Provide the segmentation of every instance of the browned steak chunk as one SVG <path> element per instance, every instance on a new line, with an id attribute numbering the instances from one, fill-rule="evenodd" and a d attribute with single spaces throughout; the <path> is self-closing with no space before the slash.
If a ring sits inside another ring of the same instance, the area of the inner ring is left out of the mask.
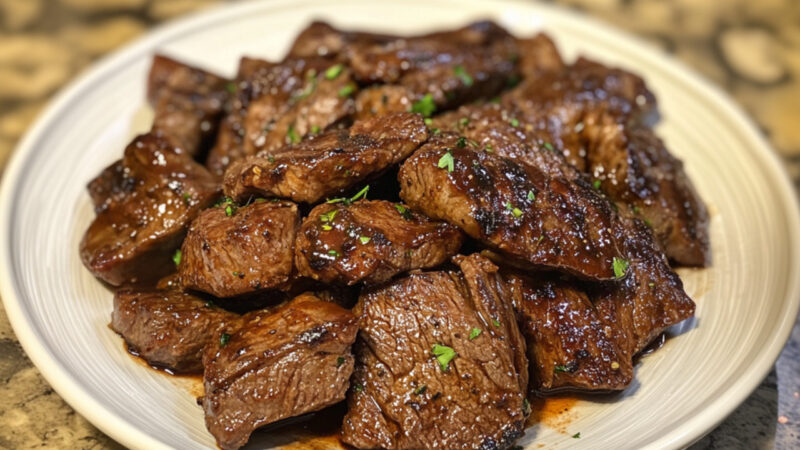
<path id="1" fill-rule="evenodd" d="M 519 64 L 519 71 L 523 77 L 536 77 L 544 73 L 554 71 L 560 71 L 564 69 L 565 65 L 561 57 L 555 44 L 549 36 L 543 33 L 539 33 L 531 38 L 517 39 L 517 45 L 520 57 Z"/>
<path id="2" fill-rule="evenodd" d="M 187 293 L 176 291 L 139 290 L 125 288 L 115 291 L 111 327 L 124 338 L 130 351 L 146 360 L 151 365 L 164 368 L 177 373 L 193 373 L 202 371 L 202 353 L 205 346 L 217 337 L 217 333 L 238 319 L 238 315 L 222 310 L 206 300 Z"/>
<path id="3" fill-rule="evenodd" d="M 244 201 L 251 195 L 289 198 L 295 201 L 312 203 L 328 196 L 332 196 L 360 183 L 369 177 L 374 176 L 403 160 L 428 138 L 428 131 L 421 117 L 411 113 L 397 113 L 357 122 L 348 130 L 333 130 L 284 148 L 272 153 L 264 152 L 236 163 L 226 172 L 224 188 L 227 196 Z"/>
<path id="4" fill-rule="evenodd" d="M 99 213 L 121 200 L 131 192 L 135 186 L 135 180 L 126 175 L 126 171 L 121 159 L 106 168 L 95 178 L 88 183 L 87 188 L 95 208 L 95 212 Z"/>
<path id="5" fill-rule="evenodd" d="M 642 350 L 668 327 L 694 316 L 695 304 L 684 291 L 682 282 L 678 276 L 670 267 L 666 258 L 655 241 L 651 229 L 638 219 L 631 220 L 623 219 L 618 226 L 622 229 L 618 233 L 623 234 L 622 249 L 626 256 L 625 262 L 628 267 L 623 278 L 615 282 L 602 284 L 590 291 L 590 295 L 601 317 L 605 323 L 611 324 L 621 348 L 626 348 L 629 355 L 634 355 Z"/>
<path id="6" fill-rule="evenodd" d="M 642 217 L 651 225 L 658 240 L 669 258 L 681 265 L 702 266 L 710 264 L 711 255 L 708 226 L 709 216 L 706 208 L 683 169 L 682 162 L 671 155 L 664 144 L 650 128 L 626 125 L 606 121 L 597 131 L 587 154 L 588 171 L 600 184 L 602 190 L 613 200 L 626 206 L 631 215 Z"/>
<path id="7" fill-rule="evenodd" d="M 296 58 L 323 57 L 336 58 L 349 45 L 354 42 L 379 44 L 396 40 L 397 36 L 351 31 L 338 30 L 326 22 L 314 21 L 298 34 L 287 55 L 287 59 Z"/>
<path id="8" fill-rule="evenodd" d="M 243 59 L 237 89 L 237 99 L 233 102 L 231 116 L 223 125 L 223 131 L 209 158 L 209 165 L 219 172 L 234 161 L 262 150 L 273 150 L 288 144 L 297 143 L 305 136 L 316 134 L 349 117 L 354 110 L 353 97 L 358 89 L 351 79 L 350 71 L 347 67 L 325 58 L 310 58 L 306 59 L 289 59 L 280 63 Z"/>
<path id="9" fill-rule="evenodd" d="M 546 151 L 539 151 L 543 163 L 538 165 L 522 164 L 512 159 L 499 156 L 493 152 L 481 151 L 471 147 L 480 144 L 453 133 L 443 133 L 427 143 L 402 165 L 400 172 L 401 198 L 411 206 L 433 218 L 445 220 L 462 228 L 467 234 L 518 262 L 563 270 L 588 278 L 613 279 L 613 259 L 620 256 L 611 228 L 615 216 L 610 204 L 580 178 L 572 179 L 560 172 L 556 161 L 550 161 Z"/>
<path id="10" fill-rule="evenodd" d="M 228 202 L 202 212 L 192 223 L 182 246 L 182 258 L 178 269 L 182 285 L 187 288 L 203 291 L 218 297 L 230 297 L 264 289 L 277 288 L 289 282 L 293 267 L 293 251 L 295 238 L 300 222 L 297 206 L 289 202 L 272 202 L 261 200 L 238 209 L 235 204 Z"/>
<path id="11" fill-rule="evenodd" d="M 328 283 L 353 285 L 359 282 L 375 284 L 387 281 L 396 275 L 413 269 L 428 268 L 441 264 L 457 252 L 462 242 L 462 235 L 459 229 L 444 222 L 433 221 L 403 205 L 384 201 L 361 200 L 351 204 L 344 202 L 332 204 L 322 204 L 314 208 L 303 222 L 295 249 L 295 260 L 300 274 Z"/>
<path id="12" fill-rule="evenodd" d="M 438 272 L 414 273 L 383 287 L 363 292 L 355 311 L 359 317 L 360 339 L 356 351 L 357 359 L 342 434 L 345 443 L 360 448 L 410 449 L 415 448 L 509 448 L 524 432 L 528 406 L 525 397 L 527 371 L 524 344 L 495 265 L 478 255 L 457 259 L 462 272 Z"/>
<path id="13" fill-rule="evenodd" d="M 226 87 L 228 80 L 201 69 L 190 66 L 161 55 L 155 55 L 148 78 L 148 98 L 155 111 L 152 131 L 163 135 L 175 146 L 194 156 L 206 150 L 216 132 L 228 94 Z"/>
<path id="14" fill-rule="evenodd" d="M 349 311 L 332 303 L 321 300 L 311 294 L 302 294 L 288 303 L 274 309 L 254 312 L 242 316 L 241 327 L 233 333 L 220 335 L 217 344 L 207 346 L 203 359 L 205 395 L 202 402 L 205 413 L 206 426 L 222 449 L 235 449 L 243 446 L 256 428 L 287 418 L 322 409 L 344 399 L 353 367 L 353 358 L 350 348 L 357 335 L 357 320 Z"/>
<path id="15" fill-rule="evenodd" d="M 172 258 L 174 251 L 180 246 L 189 224 L 201 210 L 213 202 L 219 191 L 215 180 L 203 167 L 196 163 L 186 154 L 172 146 L 166 139 L 152 134 L 138 136 L 126 149 L 122 164 L 135 184 L 132 190 L 106 209 L 100 212 L 87 230 L 80 244 L 80 253 L 84 265 L 98 277 L 110 284 L 117 286 L 124 283 L 154 281 L 174 269 Z"/>
<path id="16" fill-rule="evenodd" d="M 633 363 L 627 346 L 617 340 L 613 329 L 615 325 L 604 322 L 588 295 L 572 283 L 544 277 L 532 278 L 510 273 L 506 278 L 518 314 L 520 330 L 526 336 L 530 373 L 530 390 L 534 392 L 550 391 L 565 388 L 587 390 L 620 390 L 626 388 L 633 378 Z"/>
<path id="17" fill-rule="evenodd" d="M 368 39 L 355 40 L 346 48 L 346 58 L 357 80 L 363 83 L 378 82 L 401 86 L 402 92 L 391 86 L 382 86 L 374 88 L 378 93 L 372 93 L 365 98 L 359 98 L 359 115 L 363 117 L 376 109 L 375 97 L 383 98 L 384 94 L 394 101 L 383 102 L 380 110 L 407 111 L 403 106 L 422 101 L 423 105 L 420 111 L 428 115 L 435 109 L 443 110 L 452 108 L 478 98 L 494 96 L 506 85 L 508 80 L 517 77 L 516 64 L 519 55 L 515 39 L 505 30 L 492 22 L 477 22 L 460 29 L 406 38 L 400 38 L 378 42 Z"/>

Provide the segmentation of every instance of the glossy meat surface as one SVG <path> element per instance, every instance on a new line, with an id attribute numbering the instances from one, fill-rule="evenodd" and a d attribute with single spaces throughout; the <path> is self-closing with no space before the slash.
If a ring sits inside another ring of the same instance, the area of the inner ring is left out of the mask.
<path id="1" fill-rule="evenodd" d="M 358 89 L 352 81 L 349 68 L 324 58 L 309 58 L 305 59 L 291 59 L 278 63 L 243 58 L 237 88 L 237 98 L 232 102 L 230 116 L 223 125 L 223 130 L 209 157 L 208 165 L 216 172 L 221 172 L 234 161 L 262 150 L 273 150 L 285 145 L 299 142 L 303 137 L 318 133 L 346 119 L 354 110 L 353 97 Z"/>
<path id="2" fill-rule="evenodd" d="M 479 143 L 451 133 L 443 133 L 432 139 L 403 164 L 399 176 L 401 184 L 401 198 L 411 206 L 433 218 L 445 220 L 460 227 L 470 236 L 514 259 L 529 265 L 564 270 L 583 277 L 597 279 L 613 279 L 613 258 L 620 256 L 611 228 L 614 216 L 611 206 L 580 178 L 572 179 L 560 172 L 560 166 L 551 160 L 558 155 L 548 155 L 546 150 L 536 150 L 544 163 L 536 165 L 525 164 L 497 155 L 501 152 L 494 147 L 488 151 Z"/>
<path id="3" fill-rule="evenodd" d="M 217 337 L 218 332 L 237 320 L 239 316 L 216 307 L 209 301 L 190 294 L 174 290 L 165 291 L 157 290 L 122 288 L 115 291 L 111 327 L 125 339 L 129 350 L 146 360 L 149 364 L 166 369 L 176 373 L 202 373 L 202 355 L 204 347 Z"/>
<path id="4" fill-rule="evenodd" d="M 282 286 L 288 283 L 293 269 L 294 241 L 300 222 L 297 206 L 289 202 L 271 202 L 262 199 L 241 208 L 229 202 L 203 211 L 192 223 L 182 246 L 182 258 L 178 268 L 182 285 L 187 288 L 202 291 L 218 297 L 229 297 Z"/>
<path id="5" fill-rule="evenodd" d="M 242 316 L 240 327 L 229 334 L 219 336 L 216 342 L 207 347 L 203 358 L 205 395 L 202 402 L 207 427 L 223 450 L 242 447 L 256 428 L 287 418 L 322 409 L 344 399 L 353 367 L 353 358 L 350 348 L 357 335 L 357 319 L 347 310 L 309 294 L 302 294 L 288 303 L 273 309 L 253 312 Z"/>
<path id="6" fill-rule="evenodd" d="M 416 448 L 509 448 L 523 433 L 528 412 L 525 397 L 527 371 L 524 344 L 494 265 L 477 254 L 457 259 L 462 272 L 435 272 L 413 273 L 383 287 L 363 292 L 355 311 L 359 318 L 360 340 L 356 348 L 356 364 L 342 434 L 344 442 L 357 448 L 411 449 Z"/>
<path id="7" fill-rule="evenodd" d="M 106 168 L 96 177 L 87 184 L 88 191 L 95 209 L 95 213 L 99 213 L 126 197 L 132 191 L 135 186 L 135 180 L 127 175 L 122 160 L 118 160 Z"/>
<path id="8" fill-rule="evenodd" d="M 231 166 L 225 176 L 224 190 L 227 195 L 235 199 L 246 200 L 250 195 L 288 198 L 298 202 L 312 203 L 337 194 L 362 182 L 370 176 L 375 176 L 406 158 L 428 138 L 428 131 L 421 117 L 410 113 L 397 113 L 354 123 L 348 130 L 333 130 L 271 153 L 263 152 L 238 162 Z"/>
<path id="9" fill-rule="evenodd" d="M 414 269 L 433 267 L 446 261 L 457 252 L 462 242 L 462 234 L 456 227 L 444 222 L 434 221 L 399 204 L 377 200 L 360 200 L 350 204 L 343 203 L 322 204 L 314 208 L 303 222 L 295 248 L 296 262 L 299 273 L 326 283 L 351 285 L 361 282 L 368 284 L 382 283 L 401 273 Z"/>
<path id="10" fill-rule="evenodd" d="M 228 80 L 204 70 L 180 62 L 162 55 L 154 55 L 148 78 L 148 98 L 154 110 L 154 119 L 152 132 L 161 134 L 174 145 L 190 155 L 195 156 L 204 152 L 210 144 L 210 140 L 215 136 L 228 94 Z"/>
<path id="11" fill-rule="evenodd" d="M 180 246 L 190 222 L 196 217 L 200 210 L 213 202 L 219 192 L 217 184 L 209 173 L 186 154 L 172 146 L 166 139 L 152 134 L 138 136 L 126 149 L 122 164 L 135 183 L 134 188 L 121 199 L 99 213 L 85 233 L 80 245 L 80 253 L 84 265 L 98 277 L 110 284 L 117 286 L 126 283 L 154 281 L 174 270 L 173 253 Z"/>

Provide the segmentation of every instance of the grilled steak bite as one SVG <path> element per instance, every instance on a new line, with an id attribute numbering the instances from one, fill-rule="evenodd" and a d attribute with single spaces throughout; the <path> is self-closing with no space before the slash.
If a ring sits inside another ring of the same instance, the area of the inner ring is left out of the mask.
<path id="1" fill-rule="evenodd" d="M 293 251 L 295 238 L 300 221 L 297 206 L 290 202 L 270 202 L 262 200 L 240 208 L 229 202 L 202 212 L 192 223 L 182 246 L 182 258 L 178 269 L 183 287 L 201 291 L 220 297 L 229 297 L 265 289 L 275 288 L 286 284 L 290 279 L 293 267 Z"/>
<path id="2" fill-rule="evenodd" d="M 149 364 L 169 370 L 176 373 L 196 373 L 202 371 L 202 353 L 205 346 L 217 337 L 217 333 L 236 321 L 239 316 L 216 307 L 211 302 L 190 294 L 174 290 L 165 291 L 157 290 L 140 290 L 128 288 L 122 288 L 115 291 L 111 327 L 124 338 L 130 351 L 146 360 Z"/>
<path id="3" fill-rule="evenodd" d="M 342 434 L 344 442 L 357 448 L 509 448 L 523 433 L 528 407 L 525 395 L 527 372 L 524 344 L 495 266 L 477 254 L 458 260 L 463 271 L 413 273 L 388 285 L 364 292 L 354 311 L 359 316 L 360 340 L 356 347 L 356 364 Z"/>
<path id="4" fill-rule="evenodd" d="M 126 149 L 122 164 L 135 184 L 131 191 L 99 213 L 87 230 L 80 244 L 80 252 L 83 263 L 93 274 L 108 283 L 116 286 L 127 283 L 154 281 L 174 269 L 173 253 L 179 246 L 192 219 L 205 207 L 212 203 L 218 193 L 218 188 L 212 176 L 186 154 L 172 146 L 165 138 L 152 134 L 138 136 Z"/>
<path id="5" fill-rule="evenodd" d="M 511 273 L 505 277 L 517 311 L 520 329 L 526 338 L 530 372 L 530 392 L 545 392 L 565 388 L 585 390 L 620 390 L 626 388 L 633 378 L 632 354 L 628 353 L 629 347 L 618 341 L 613 329 L 617 324 L 604 322 L 588 295 L 572 283 L 542 276 L 533 278 Z"/>
<path id="6" fill-rule="evenodd" d="M 272 153 L 264 152 L 235 163 L 225 174 L 224 192 L 234 199 L 245 200 L 252 195 L 289 198 L 295 201 L 312 203 L 326 197 L 332 196 L 360 183 L 369 177 L 374 176 L 403 160 L 428 138 L 428 131 L 421 117 L 411 113 L 396 113 L 357 122 L 348 130 L 332 130 L 297 144 L 288 146 Z"/>
<path id="7" fill-rule="evenodd" d="M 431 140 L 403 164 L 400 171 L 401 197 L 406 203 L 433 218 L 445 220 L 462 228 L 467 234 L 518 262 L 567 271 L 580 276 L 597 279 L 613 279 L 613 259 L 620 256 L 611 228 L 615 216 L 609 204 L 582 179 L 571 179 L 545 164 L 535 165 L 525 164 L 484 151 L 477 151 L 471 148 L 475 143 L 452 133 L 443 133 Z M 544 161 L 548 156 L 539 152 Z"/>
<path id="8" fill-rule="evenodd" d="M 532 37 L 521 39 L 517 39 L 517 45 L 520 57 L 519 64 L 519 70 L 523 77 L 536 77 L 545 72 L 560 71 L 565 68 L 565 64 L 562 59 L 555 44 L 549 36 L 543 33 L 540 33 Z"/>
<path id="9" fill-rule="evenodd" d="M 240 328 L 233 332 L 220 335 L 217 343 L 207 346 L 203 359 L 205 396 L 202 401 L 207 427 L 223 450 L 236 449 L 244 445 L 253 431 L 261 426 L 324 408 L 344 399 L 353 367 L 353 358 L 350 347 L 357 335 L 357 320 L 350 312 L 335 304 L 321 300 L 311 294 L 302 294 L 288 303 L 273 309 L 253 312 L 242 316 Z"/>
<path id="10" fill-rule="evenodd" d="M 152 131 L 163 135 L 175 146 L 194 156 L 203 152 L 215 135 L 228 93 L 226 88 L 228 80 L 201 69 L 190 66 L 161 55 L 155 55 L 148 78 L 148 98 L 155 111 L 154 121 Z"/>
<path id="11" fill-rule="evenodd" d="M 607 120 L 599 129 L 587 155 L 588 169 L 594 179 L 598 181 L 602 190 L 613 200 L 627 206 L 630 213 L 645 219 L 652 228 L 666 255 L 680 265 L 703 266 L 710 264 L 710 249 L 708 223 L 709 219 L 707 210 L 684 171 L 682 162 L 671 155 L 659 138 L 649 128 L 619 124 Z"/>
<path id="12" fill-rule="evenodd" d="M 642 350 L 667 328 L 694 315 L 695 304 L 684 291 L 682 282 L 678 276 L 670 267 L 666 258 L 655 241 L 651 229 L 639 219 L 623 219 L 620 223 L 624 237 L 621 247 L 627 258 L 618 265 L 625 269 L 623 277 L 616 282 L 598 285 L 590 294 L 597 310 L 604 322 L 611 324 L 617 339 L 630 355 L 634 355 Z"/>
<path id="13" fill-rule="evenodd" d="M 347 201 L 333 204 L 322 204 L 314 208 L 303 222 L 295 248 L 295 260 L 300 274 L 328 283 L 353 285 L 357 283 L 376 284 L 387 281 L 396 275 L 413 269 L 428 268 L 441 264 L 457 252 L 462 242 L 462 235 L 458 228 L 444 222 L 433 221 L 403 205 L 384 201 L 361 200 L 351 204 Z"/>

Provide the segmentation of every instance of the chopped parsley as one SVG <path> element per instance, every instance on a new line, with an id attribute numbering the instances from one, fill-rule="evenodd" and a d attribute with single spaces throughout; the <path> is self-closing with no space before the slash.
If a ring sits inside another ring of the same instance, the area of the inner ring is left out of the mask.
<path id="1" fill-rule="evenodd" d="M 453 348 L 446 346 L 438 344 L 434 344 L 432 348 L 432 352 L 440 366 L 441 371 L 444 372 L 448 371 L 450 361 L 454 358 L 457 354 Z"/>
<path id="2" fill-rule="evenodd" d="M 557 373 L 561 373 L 568 372 L 570 371 L 568 367 L 564 365 L 558 365 L 554 367 L 554 372 Z"/>
<path id="3" fill-rule="evenodd" d="M 649 281 L 648 286 L 651 288 L 655 287 L 655 283 L 654 282 L 650 282 Z"/>
<path id="4" fill-rule="evenodd" d="M 420 395 L 424 393 L 427 389 L 427 387 L 426 385 L 422 385 L 420 386 L 419 386 L 412 392 L 416 395 Z"/>
<path id="5" fill-rule="evenodd" d="M 327 224 L 323 224 L 322 227 L 323 230 L 328 231 L 332 230 L 332 226 L 331 226 Z"/>
<path id="6" fill-rule="evenodd" d="M 632 208 L 634 214 L 639 214 L 640 212 L 640 208 L 637 206 L 633 206 L 633 210 Z"/>
<path id="7" fill-rule="evenodd" d="M 555 150 L 553 146 L 550 142 L 545 141 L 543 144 L 544 148 L 552 152 L 552 151 L 556 151 Z"/>
<path id="8" fill-rule="evenodd" d="M 482 330 L 478 328 L 472 328 L 469 335 L 469 340 L 473 340 L 479 336 L 481 334 Z"/>
<path id="9" fill-rule="evenodd" d="M 343 356 L 339 356 L 337 359 L 337 363 L 336 366 L 339 367 L 344 364 L 346 360 L 345 359 Z"/>
<path id="10" fill-rule="evenodd" d="M 338 210 L 335 209 L 320 215 L 320 220 L 323 222 L 332 222 L 333 219 L 338 211 Z"/>
<path id="11" fill-rule="evenodd" d="M 527 398 L 523 398 L 522 406 L 523 408 L 523 412 L 525 415 L 529 415 L 531 412 L 531 408 L 529 400 Z"/>
<path id="12" fill-rule="evenodd" d="M 181 263 L 182 257 L 182 253 L 181 249 L 177 249 L 173 255 L 172 259 L 175 265 L 177 266 Z"/>
<path id="13" fill-rule="evenodd" d="M 577 439 L 581 438 L 581 433 L 579 432 L 577 433 L 573 435 L 572 434 L 572 438 Z"/>
<path id="14" fill-rule="evenodd" d="M 453 172 L 454 168 L 454 159 L 452 153 L 448 150 L 439 160 L 437 166 L 440 168 L 447 168 L 447 172 Z"/>
<path id="15" fill-rule="evenodd" d="M 325 72 L 325 78 L 328 80 L 332 80 L 338 77 L 342 72 L 344 68 L 345 67 L 341 64 L 336 64 L 336 65 L 329 67 Z"/>
<path id="16" fill-rule="evenodd" d="M 364 389 L 363 385 L 359 384 L 354 384 L 354 388 L 355 392 L 362 392 Z"/>
<path id="17" fill-rule="evenodd" d="M 235 211 L 235 207 L 233 205 L 229 204 L 225 206 L 225 212 L 228 217 L 232 216 Z"/>
<path id="18" fill-rule="evenodd" d="M 613 268 L 614 274 L 616 278 L 621 278 L 625 276 L 627 272 L 629 265 L 629 261 L 621 258 L 613 257 Z"/>
<path id="19" fill-rule="evenodd" d="M 517 218 L 521 217 L 522 213 L 522 211 L 518 208 L 514 206 L 509 202 L 507 202 L 505 206 L 507 210 L 511 211 L 513 216 Z"/>
<path id="20" fill-rule="evenodd" d="M 339 252 L 335 250 L 330 250 L 329 249 L 328 254 L 336 258 L 341 255 L 339 253 Z"/>
<path id="21" fill-rule="evenodd" d="M 230 334 L 224 333 L 220 335 L 219 341 L 220 347 L 223 347 L 227 345 L 231 337 Z"/>
<path id="22" fill-rule="evenodd" d="M 367 236 L 360 236 L 359 239 L 362 244 L 367 244 L 370 242 L 371 238 Z"/>
<path id="23" fill-rule="evenodd" d="M 299 135 L 296 131 L 293 124 L 288 127 L 287 134 L 287 136 L 289 143 L 293 144 L 297 144 L 301 141 L 301 137 Z"/>
<path id="24" fill-rule="evenodd" d="M 400 213 L 405 220 L 411 220 L 412 216 L 410 211 L 404 206 L 400 204 L 395 204 L 394 206 L 396 210 Z"/>
<path id="25" fill-rule="evenodd" d="M 492 322 L 495 327 L 500 327 L 500 322 L 496 319 L 495 320 L 493 317 Z"/>
<path id="26" fill-rule="evenodd" d="M 339 89 L 338 94 L 339 97 L 347 97 L 351 95 L 355 92 L 356 86 L 352 83 L 350 83 Z"/>
<path id="27" fill-rule="evenodd" d="M 530 201 L 534 201 L 535 199 L 535 194 L 531 189 L 527 194 L 527 199 Z"/>
<path id="28" fill-rule="evenodd" d="M 236 83 L 232 82 L 230 82 L 225 85 L 225 89 L 227 92 L 232 94 L 236 92 L 237 91 L 237 87 Z"/>
<path id="29" fill-rule="evenodd" d="M 519 122 L 518 119 L 514 118 L 511 118 L 509 122 L 513 127 L 517 127 L 519 126 Z"/>
<path id="30" fill-rule="evenodd" d="M 424 118 L 424 122 L 426 126 L 431 126 L 433 123 L 433 119 L 429 118 Z"/>
<path id="31" fill-rule="evenodd" d="M 182 197 L 184 201 L 187 205 L 190 204 L 191 199 L 191 195 L 187 192 L 182 193 Z"/>
<path id="32" fill-rule="evenodd" d="M 413 103 L 410 112 L 419 113 L 426 117 L 430 117 L 436 110 L 436 106 L 433 99 L 432 95 L 428 93 L 421 99 Z"/>
<path id="33" fill-rule="evenodd" d="M 469 124 L 470 120 L 469 118 L 465 117 L 464 117 L 460 119 L 458 123 L 458 126 L 462 128 L 467 126 Z"/>
<path id="34" fill-rule="evenodd" d="M 601 185 L 601 181 L 598 179 L 593 182 L 593 188 L 599 190 Z"/>
<path id="35" fill-rule="evenodd" d="M 273 155 L 269 155 L 268 158 L 268 160 L 270 164 L 274 164 L 275 163 L 275 159 Z"/>
<path id="36" fill-rule="evenodd" d="M 474 80 L 466 71 L 461 65 L 456 65 L 453 70 L 454 74 L 460 79 L 465 86 L 469 87 L 473 85 Z"/>
<path id="37" fill-rule="evenodd" d="M 311 128 L 311 132 L 312 134 L 316 134 L 320 133 L 321 129 L 319 125 L 312 125 Z"/>

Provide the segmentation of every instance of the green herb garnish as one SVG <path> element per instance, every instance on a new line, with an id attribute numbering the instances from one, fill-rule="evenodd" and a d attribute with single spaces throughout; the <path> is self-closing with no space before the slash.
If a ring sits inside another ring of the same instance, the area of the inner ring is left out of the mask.
<path id="1" fill-rule="evenodd" d="M 433 99 L 432 95 L 428 93 L 421 99 L 413 104 L 410 112 L 419 113 L 426 117 L 430 117 L 436 110 L 436 106 Z"/>
<path id="2" fill-rule="evenodd" d="M 501 324 L 500 323 L 498 320 L 493 318 L 492 321 L 493 325 L 496 327 L 500 327 Z"/>
<path id="3" fill-rule="evenodd" d="M 182 259 L 182 253 L 181 249 L 177 249 L 173 255 L 172 259 L 175 265 L 178 266 L 180 263 Z"/>
<path id="4" fill-rule="evenodd" d="M 579 432 L 577 433 L 573 435 L 572 434 L 572 438 L 577 439 L 581 438 L 581 433 Z"/>
<path id="5" fill-rule="evenodd" d="M 598 179 L 593 182 L 593 185 L 594 189 L 599 190 L 601 185 L 601 180 Z"/>
<path id="6" fill-rule="evenodd" d="M 473 340 L 479 336 L 481 334 L 482 330 L 478 328 L 472 328 L 469 335 L 469 340 Z"/>
<path id="7" fill-rule="evenodd" d="M 473 85 L 474 80 L 465 70 L 462 65 L 458 65 L 453 68 L 454 73 L 462 82 L 465 86 L 469 87 Z"/>
<path id="8" fill-rule="evenodd" d="M 339 253 L 339 252 L 335 250 L 330 250 L 329 249 L 328 254 L 336 258 L 341 255 Z"/>
<path id="9" fill-rule="evenodd" d="M 466 137 L 462 136 L 460 137 L 459 137 L 456 143 L 456 146 L 460 148 L 462 148 L 466 147 L 467 140 Z"/>
<path id="10" fill-rule="evenodd" d="M 371 238 L 366 236 L 360 236 L 359 239 L 362 244 L 367 244 L 370 242 Z"/>
<path id="11" fill-rule="evenodd" d="M 355 392 L 362 392 L 364 389 L 363 385 L 359 384 L 355 384 L 353 385 Z"/>
<path id="12" fill-rule="evenodd" d="M 320 220 L 323 222 L 332 222 L 333 219 L 338 211 L 338 210 L 335 209 L 320 215 Z"/>
<path id="13" fill-rule="evenodd" d="M 509 122 L 513 127 L 517 127 L 519 126 L 519 122 L 518 119 L 514 118 L 511 118 Z"/>
<path id="14" fill-rule="evenodd" d="M 350 83 L 339 89 L 338 94 L 339 97 L 347 97 L 351 95 L 355 92 L 356 86 L 352 83 Z"/>
<path id="15" fill-rule="evenodd" d="M 339 356 L 337 359 L 337 363 L 336 366 L 339 367 L 344 364 L 346 360 L 345 359 L 343 356 Z"/>
<path id="16" fill-rule="evenodd" d="M 507 210 L 511 211 L 514 217 L 517 218 L 521 217 L 522 213 L 522 212 L 519 208 L 515 207 L 509 202 L 507 202 L 505 206 Z"/>
<path id="17" fill-rule="evenodd" d="M 395 204 L 394 206 L 396 210 L 400 213 L 405 220 L 411 220 L 412 216 L 410 211 L 404 206 L 400 204 Z"/>
<path id="18" fill-rule="evenodd" d="M 289 143 L 293 144 L 297 144 L 301 141 L 301 137 L 299 135 L 296 131 L 293 124 L 289 126 L 287 132 L 287 137 L 289 141 Z"/>
<path id="19" fill-rule="evenodd" d="M 319 125 L 312 125 L 311 128 L 311 132 L 312 134 L 316 134 L 320 133 L 321 129 Z"/>
<path id="20" fill-rule="evenodd" d="M 535 195 L 533 191 L 531 189 L 527 194 L 527 199 L 530 201 L 534 201 L 535 199 Z"/>
<path id="21" fill-rule="evenodd" d="M 336 64 L 336 65 L 329 67 L 325 72 L 325 78 L 328 80 L 332 80 L 338 77 L 342 72 L 344 68 L 345 67 L 341 64 Z"/>
<path id="22" fill-rule="evenodd" d="M 569 372 L 569 368 L 567 366 L 563 365 L 558 365 L 554 367 L 554 372 L 559 373 Z"/>
<path id="23" fill-rule="evenodd" d="M 426 385 L 422 385 L 420 386 L 419 386 L 412 392 L 416 395 L 420 395 L 424 393 L 427 389 L 427 387 Z"/>
<path id="24" fill-rule="evenodd" d="M 223 347 L 227 345 L 231 337 L 229 334 L 225 333 L 224 333 L 220 335 L 219 341 L 220 347 Z"/>
<path id="25" fill-rule="evenodd" d="M 544 148 L 552 152 L 552 151 L 556 151 L 555 150 L 553 146 L 550 142 L 544 142 L 543 144 Z"/>
<path id="26" fill-rule="evenodd" d="M 232 82 L 230 82 L 225 85 L 225 89 L 227 92 L 232 94 L 236 92 L 237 91 L 237 87 L 236 83 Z"/>
<path id="27" fill-rule="evenodd" d="M 453 172 L 454 168 L 454 159 L 452 153 L 448 150 L 439 160 L 437 166 L 440 168 L 447 168 L 447 172 Z"/>
<path id="28" fill-rule="evenodd" d="M 616 278 L 621 278 L 625 276 L 627 272 L 629 265 L 629 261 L 621 258 L 613 257 L 613 268 L 614 274 Z"/>
<path id="29" fill-rule="evenodd" d="M 361 198 L 366 198 L 366 194 L 368 193 L 370 185 L 367 185 L 352 197 L 348 198 L 338 198 L 330 199 L 326 200 L 326 203 L 333 204 L 338 203 L 342 203 L 346 205 L 349 205 Z"/>
<path id="30" fill-rule="evenodd" d="M 432 352 L 440 366 L 440 368 L 444 373 L 448 370 L 450 361 L 457 355 L 453 348 L 446 346 L 438 344 L 434 344 L 432 348 Z"/>

